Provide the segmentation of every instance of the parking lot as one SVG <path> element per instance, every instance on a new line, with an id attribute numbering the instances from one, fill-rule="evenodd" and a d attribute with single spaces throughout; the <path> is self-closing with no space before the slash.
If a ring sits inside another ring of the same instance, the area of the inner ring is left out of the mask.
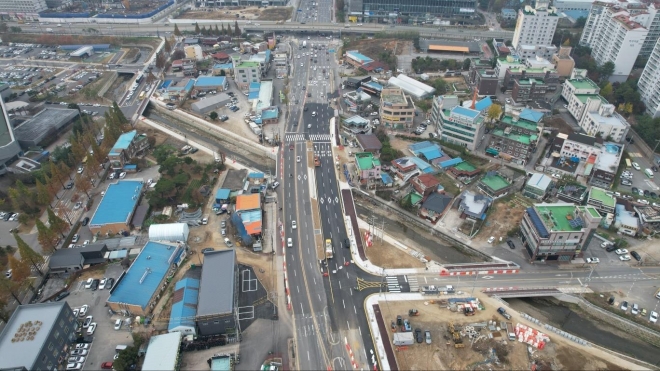
<path id="1" fill-rule="evenodd" d="M 110 295 L 110 291 L 106 289 L 91 290 L 85 288 L 85 281 L 89 278 L 99 279 L 112 277 L 116 280 L 123 273 L 123 269 L 119 263 L 109 264 L 105 270 L 93 269 L 82 274 L 78 280 L 71 286 L 70 295 L 64 299 L 74 310 L 85 305 L 89 306 L 88 312 L 83 316 L 78 318 L 80 322 L 84 321 L 86 316 L 93 316 L 93 321 L 97 324 L 94 334 L 90 336 L 92 341 L 83 366 L 84 370 L 99 370 L 103 362 L 112 362 L 115 354 L 116 345 L 132 345 L 131 329 L 124 321 L 121 330 L 114 330 L 115 320 L 120 318 L 125 321 L 126 317 L 115 315 L 105 307 L 105 303 Z M 83 329 L 83 335 L 87 336 L 86 329 Z M 97 342 L 96 339 L 102 339 Z"/>

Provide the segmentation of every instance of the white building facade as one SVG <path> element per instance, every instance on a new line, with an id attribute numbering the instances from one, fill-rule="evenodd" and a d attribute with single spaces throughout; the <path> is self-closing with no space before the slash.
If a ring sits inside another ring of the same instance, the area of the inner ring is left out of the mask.
<path id="1" fill-rule="evenodd" d="M 646 64 L 638 82 L 638 87 L 642 100 L 646 106 L 646 112 L 654 117 L 660 117 L 660 47 L 657 42 Z"/>
<path id="2" fill-rule="evenodd" d="M 528 59 L 538 56 L 549 59 L 556 53 L 557 48 L 551 44 L 559 18 L 556 8 L 549 6 L 548 2 L 542 1 L 537 1 L 535 8 L 528 6 L 520 10 L 512 42 L 512 45 L 518 55 L 524 59 Z"/>
<path id="3" fill-rule="evenodd" d="M 592 49 L 592 55 L 599 66 L 609 62 L 614 63 L 615 69 L 609 81 L 616 82 L 622 82 L 627 79 L 640 52 L 649 32 L 644 24 L 650 24 L 653 17 L 646 12 L 646 6 L 641 4 L 615 3 L 596 1 L 592 7 L 580 40 L 580 45 L 587 46 Z"/>

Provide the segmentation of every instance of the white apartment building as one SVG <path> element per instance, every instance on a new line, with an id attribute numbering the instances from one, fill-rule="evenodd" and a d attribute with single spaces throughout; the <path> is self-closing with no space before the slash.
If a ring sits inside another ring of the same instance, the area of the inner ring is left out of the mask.
<path id="1" fill-rule="evenodd" d="M 14 13 L 28 13 L 26 14 L 21 14 L 21 18 L 36 19 L 33 17 L 38 17 L 38 13 L 47 10 L 47 5 L 45 0 L 0 0 L 0 13 L 4 14 L 9 12 L 9 15 L 17 15 Z"/>
<path id="2" fill-rule="evenodd" d="M 596 1 L 592 7 L 580 40 L 580 44 L 592 48 L 592 55 L 599 66 L 607 62 L 614 62 L 615 68 L 609 81 L 622 82 L 627 79 L 639 54 L 649 32 L 643 24 L 650 24 L 653 18 L 646 12 L 648 7 L 642 4 L 621 2 L 616 3 Z"/>
<path id="3" fill-rule="evenodd" d="M 549 60 L 556 53 L 557 48 L 551 44 L 559 18 L 555 7 L 549 7 L 549 3 L 543 0 L 537 0 L 536 7 L 527 6 L 523 9 L 520 9 L 512 42 L 512 45 L 518 55 L 524 59 L 527 59 L 539 56 Z"/>
<path id="4" fill-rule="evenodd" d="M 626 136 L 630 126 L 628 122 L 620 115 L 615 110 L 615 106 L 611 104 L 605 104 L 598 100 L 592 100 L 585 110 L 585 113 L 579 123 L 580 127 L 585 131 L 587 135 L 594 136 L 598 135 L 602 138 L 616 142 L 622 142 Z"/>
<path id="5" fill-rule="evenodd" d="M 642 100 L 646 106 L 646 112 L 654 117 L 660 117 L 660 43 L 656 42 L 655 47 L 646 64 L 638 82 L 638 87 Z"/>

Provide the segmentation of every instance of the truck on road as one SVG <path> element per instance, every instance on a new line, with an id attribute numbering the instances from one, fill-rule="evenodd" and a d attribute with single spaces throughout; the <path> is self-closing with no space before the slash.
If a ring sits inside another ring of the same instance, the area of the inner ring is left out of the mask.
<path id="1" fill-rule="evenodd" d="M 318 155 L 315 155 L 314 158 L 314 163 L 316 167 L 322 166 L 321 165 L 320 160 Z"/>
<path id="2" fill-rule="evenodd" d="M 326 239 L 325 242 L 325 255 L 326 259 L 332 259 L 333 257 L 333 251 L 331 239 Z"/>
<path id="3" fill-rule="evenodd" d="M 513 324 L 510 322 L 506 322 L 506 328 L 508 339 L 511 341 L 515 341 L 516 339 L 516 335 L 515 333 Z"/>
<path id="4" fill-rule="evenodd" d="M 393 334 L 393 344 L 396 346 L 402 346 L 413 345 L 414 343 L 414 336 L 412 332 L 398 332 Z"/>
<path id="5" fill-rule="evenodd" d="M 307 47 L 307 45 L 306 41 L 303 41 L 302 47 L 305 48 Z"/>
<path id="6" fill-rule="evenodd" d="M 52 28 L 48 28 L 45 30 L 49 33 L 53 33 L 53 29 Z"/>

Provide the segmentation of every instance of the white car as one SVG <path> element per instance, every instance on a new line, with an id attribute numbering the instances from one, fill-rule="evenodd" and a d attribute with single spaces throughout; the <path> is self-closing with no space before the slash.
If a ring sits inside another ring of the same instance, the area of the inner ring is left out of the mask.
<path id="1" fill-rule="evenodd" d="M 640 314 L 639 313 L 639 308 L 638 304 L 633 304 L 631 310 L 631 314 L 636 315 Z"/>
<path id="2" fill-rule="evenodd" d="M 89 349 L 89 344 L 87 343 L 80 343 L 75 345 L 75 349 Z"/>
<path id="3" fill-rule="evenodd" d="M 79 238 L 79 234 L 74 234 L 73 238 L 72 238 L 71 242 L 74 243 L 78 242 Z"/>
<path id="4" fill-rule="evenodd" d="M 92 285 L 93 281 L 93 278 L 89 278 L 85 283 L 85 289 L 90 289 Z"/>
<path id="5" fill-rule="evenodd" d="M 83 242 L 83 246 L 85 246 L 90 244 L 90 240 L 86 240 Z"/>
<path id="6" fill-rule="evenodd" d="M 292 246 L 293 248 L 292 238 L 288 238 L 287 241 L 287 247 L 291 248 Z"/>
<path id="7" fill-rule="evenodd" d="M 656 323 L 658 319 L 658 313 L 654 311 L 651 311 L 650 315 L 649 320 L 651 323 Z"/>
<path id="8" fill-rule="evenodd" d="M 100 290 L 105 289 L 105 286 L 107 282 L 107 278 L 103 278 L 103 280 L 102 278 L 99 284 L 99 288 Z"/>
<path id="9" fill-rule="evenodd" d="M 71 370 L 81 370 L 82 368 L 82 363 L 68 363 L 67 366 L 66 370 L 68 371 Z"/>
<path id="10" fill-rule="evenodd" d="M 121 174 L 120 172 L 119 179 L 124 179 L 126 176 L 126 172 L 122 172 Z"/>
<path id="11" fill-rule="evenodd" d="M 92 324 L 93 316 L 92 317 L 91 315 L 86 317 L 83 323 L 83 328 L 90 328 L 88 327 Z"/>
<path id="12" fill-rule="evenodd" d="M 304 64 L 302 63 L 301 62 L 300 67 L 304 67 Z"/>
<path id="13" fill-rule="evenodd" d="M 648 205 L 650 204 L 649 201 L 648 201 L 644 199 L 639 199 L 638 198 L 637 203 L 645 204 L 643 205 Z"/>
<path id="14" fill-rule="evenodd" d="M 78 166 L 77 172 L 78 174 L 82 174 L 84 170 L 84 169 L 81 165 L 79 168 Z"/>
<path id="15" fill-rule="evenodd" d="M 631 257 L 628 255 L 623 255 L 619 256 L 619 258 L 621 261 L 627 261 L 631 260 Z"/>
<path id="16" fill-rule="evenodd" d="M 615 252 L 617 255 L 621 255 L 628 254 L 628 250 L 626 249 L 619 249 L 615 250 Z"/>
<path id="17" fill-rule="evenodd" d="M 301 161 L 301 156 L 297 156 L 296 159 L 296 160 L 299 164 Z"/>
<path id="18" fill-rule="evenodd" d="M 291 224 L 292 228 L 292 229 L 296 229 L 297 227 L 295 219 L 294 222 L 293 220 Z"/>
<path id="19" fill-rule="evenodd" d="M 115 177 L 115 173 L 111 173 L 109 177 L 107 177 L 111 180 L 113 180 Z"/>
<path id="20" fill-rule="evenodd" d="M 83 305 L 79 310 L 79 315 L 80 317 L 84 317 L 88 311 L 89 307 L 88 305 Z"/>
<path id="21" fill-rule="evenodd" d="M 152 180 L 151 178 L 147 180 L 147 185 L 151 185 L 153 182 L 153 178 Z"/>
<path id="22" fill-rule="evenodd" d="M 491 244 L 495 241 L 495 237 L 493 236 L 491 236 L 488 240 L 487 242 L 490 244 Z"/>
<path id="23" fill-rule="evenodd" d="M 87 334 L 92 336 L 96 328 L 97 324 L 97 323 L 94 322 L 90 324 L 87 330 Z"/>
<path id="24" fill-rule="evenodd" d="M 598 258 L 587 258 L 586 261 L 589 264 L 598 264 L 600 262 Z"/>
<path id="25" fill-rule="evenodd" d="M 601 248 L 606 248 L 612 244 L 611 242 L 607 242 L 607 241 L 600 244 Z"/>
<path id="26" fill-rule="evenodd" d="M 117 319 L 115 322 L 114 326 L 114 330 L 120 330 L 122 325 L 122 319 Z"/>
<path id="27" fill-rule="evenodd" d="M 638 171 L 642 169 L 641 168 L 639 164 L 635 162 L 632 162 L 632 167 L 636 170 Z"/>

